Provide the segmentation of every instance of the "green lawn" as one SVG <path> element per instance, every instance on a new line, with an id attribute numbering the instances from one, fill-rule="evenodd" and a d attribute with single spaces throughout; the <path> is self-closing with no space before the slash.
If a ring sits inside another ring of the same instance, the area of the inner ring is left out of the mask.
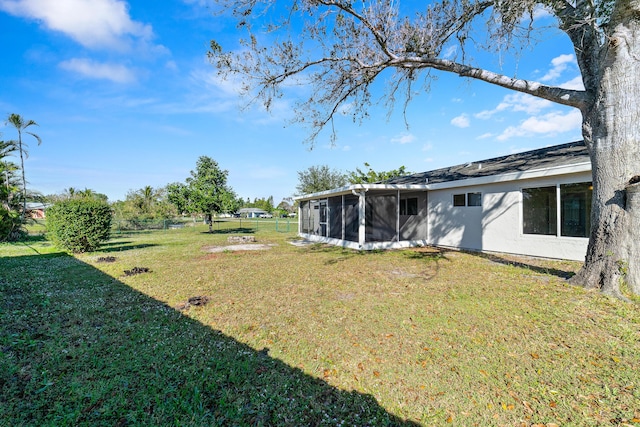
<path id="1" fill-rule="evenodd" d="M 426 249 L 365 253 L 318 245 L 299 247 L 288 244 L 295 236 L 265 228 L 220 229 L 209 235 L 203 225 L 172 230 L 120 234 L 99 252 L 73 257 L 57 251 L 39 236 L 26 243 L 0 245 L 0 425 L 208 425 L 356 425 L 565 426 L 640 425 L 640 302 L 626 303 L 567 285 L 563 280 L 580 266 L 576 263 Z M 209 252 L 207 248 L 225 246 L 235 231 L 252 235 L 269 250 Z M 190 297 L 208 297 L 207 305 L 187 305 Z"/>

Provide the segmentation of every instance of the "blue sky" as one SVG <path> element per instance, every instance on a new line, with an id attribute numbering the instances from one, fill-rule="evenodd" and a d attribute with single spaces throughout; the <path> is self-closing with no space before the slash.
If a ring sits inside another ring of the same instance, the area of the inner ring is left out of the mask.
<path id="1" fill-rule="evenodd" d="M 16 113 L 38 122 L 42 146 L 27 136 L 30 156 L 24 165 L 30 188 L 45 194 L 59 193 L 68 187 L 88 188 L 107 195 L 111 201 L 124 199 L 128 191 L 150 186 L 157 187 L 186 179 L 200 155 L 210 156 L 229 172 L 229 184 L 241 198 L 273 197 L 276 203 L 294 193 L 299 171 L 321 163 L 343 171 L 353 170 L 367 162 L 376 170 L 391 170 L 403 165 L 410 171 L 417 172 L 581 139 L 579 111 L 479 82 L 474 82 L 441 73 L 429 92 L 420 92 L 407 111 L 408 130 L 400 106 L 387 118 L 386 106 L 371 108 L 370 119 L 359 125 L 344 117 L 336 120 L 337 142 L 331 147 L 329 133 L 322 133 L 313 150 L 303 143 L 310 130 L 289 122 L 296 92 L 280 100 L 269 114 L 257 105 L 242 109 L 245 101 L 239 98 L 234 83 L 220 80 L 205 57 L 210 39 L 216 39 L 225 49 L 235 49 L 239 37 L 233 23 L 212 13 L 205 0 L 0 0 L 0 49 L 3 58 L 0 70 L 0 116 Z M 581 88 L 578 70 L 569 40 L 557 33 L 546 34 L 535 51 L 524 50 L 517 62 L 518 77 L 571 88 Z M 479 58 L 481 65 L 496 72 L 516 69 L 512 60 L 487 55 Z M 15 132 L 1 123 L 2 139 L 15 139 Z"/>

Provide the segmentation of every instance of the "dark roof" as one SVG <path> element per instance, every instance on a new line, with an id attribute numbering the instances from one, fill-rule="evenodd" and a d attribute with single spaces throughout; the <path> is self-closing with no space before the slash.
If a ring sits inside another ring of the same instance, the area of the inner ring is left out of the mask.
<path id="1" fill-rule="evenodd" d="M 445 168 L 395 178 L 382 182 L 386 184 L 396 184 L 394 185 L 437 183 L 497 175 L 512 172 L 519 172 L 588 162 L 590 158 L 586 147 L 583 141 L 569 143 L 490 159 L 473 162 Z"/>

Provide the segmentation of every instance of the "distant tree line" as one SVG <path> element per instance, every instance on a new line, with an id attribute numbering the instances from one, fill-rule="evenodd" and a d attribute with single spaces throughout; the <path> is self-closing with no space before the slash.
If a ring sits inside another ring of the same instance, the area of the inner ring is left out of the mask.
<path id="1" fill-rule="evenodd" d="M 26 234 L 24 226 L 28 220 L 27 209 L 27 200 L 45 202 L 49 205 L 47 227 L 51 239 L 61 247 L 74 252 L 94 251 L 103 241 L 108 240 L 112 220 L 135 222 L 171 220 L 179 216 L 203 218 L 208 222 L 211 230 L 212 218 L 217 214 L 232 214 L 243 208 L 257 208 L 278 216 L 285 216 L 296 211 L 296 204 L 291 197 L 283 199 L 276 207 L 273 196 L 251 199 L 239 197 L 227 183 L 228 171 L 221 168 L 215 160 L 206 156 L 199 157 L 194 168 L 184 182 L 175 182 L 159 188 L 148 186 L 135 190 L 129 190 L 124 200 L 109 203 L 107 196 L 87 188 L 82 189 L 70 187 L 58 194 L 43 196 L 28 191 L 24 170 L 24 161 L 28 156 L 27 147 L 22 135 L 30 135 L 40 144 L 42 139 L 29 129 L 38 124 L 32 120 L 26 120 L 15 114 L 10 114 L 5 122 L 16 129 L 17 139 L 8 141 L 0 140 L 0 240 L 18 239 Z M 376 172 L 365 162 L 365 170 L 358 168 L 354 171 L 345 173 L 332 169 L 327 165 L 314 166 L 298 173 L 299 182 L 296 188 L 298 195 L 316 192 L 351 184 L 383 181 L 407 173 L 404 166 L 392 171 Z M 19 157 L 20 165 L 10 161 L 10 157 Z"/>

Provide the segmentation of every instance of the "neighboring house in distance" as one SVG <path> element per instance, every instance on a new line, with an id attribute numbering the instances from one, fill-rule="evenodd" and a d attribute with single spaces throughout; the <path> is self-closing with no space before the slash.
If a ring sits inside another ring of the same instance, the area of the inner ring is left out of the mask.
<path id="1" fill-rule="evenodd" d="M 266 215 L 267 213 L 266 211 L 261 209 L 255 208 L 242 208 L 237 212 L 239 213 L 241 217 L 252 218 L 258 218 L 262 215 Z"/>
<path id="2" fill-rule="evenodd" d="M 37 202 L 26 202 L 26 215 L 34 219 L 44 219 L 46 216 L 46 211 L 52 204 Z"/>
<path id="3" fill-rule="evenodd" d="M 366 250 L 432 245 L 479 251 L 499 252 L 573 260 L 584 260 L 589 237 L 592 187 L 590 158 L 583 141 L 566 144 L 395 178 L 382 183 L 353 185 L 299 197 L 299 235 L 313 241 Z"/>

